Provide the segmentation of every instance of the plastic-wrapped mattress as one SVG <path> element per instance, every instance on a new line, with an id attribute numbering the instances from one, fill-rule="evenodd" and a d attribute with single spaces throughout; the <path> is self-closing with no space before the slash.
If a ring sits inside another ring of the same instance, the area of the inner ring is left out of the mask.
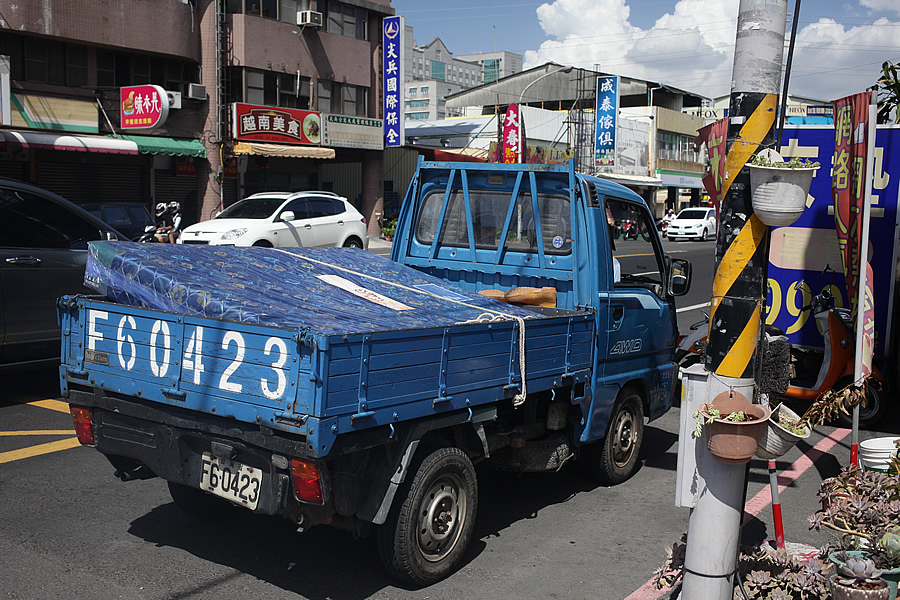
<path id="1" fill-rule="evenodd" d="M 116 303 L 255 324 L 305 329 L 328 334 L 340 334 L 446 326 L 501 314 L 527 318 L 539 318 L 534 312 L 487 298 L 365 251 L 341 248 L 247 248 L 113 242 L 91 242 L 84 283 Z"/>

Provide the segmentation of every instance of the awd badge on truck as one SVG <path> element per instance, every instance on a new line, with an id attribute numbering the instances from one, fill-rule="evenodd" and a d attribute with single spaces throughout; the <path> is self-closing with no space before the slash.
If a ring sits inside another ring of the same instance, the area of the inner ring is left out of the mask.
<path id="1" fill-rule="evenodd" d="M 620 341 L 615 344 L 610 351 L 610 355 L 621 355 L 639 352 L 642 347 L 642 341 L 639 337 L 638 339 L 626 340 Z"/>

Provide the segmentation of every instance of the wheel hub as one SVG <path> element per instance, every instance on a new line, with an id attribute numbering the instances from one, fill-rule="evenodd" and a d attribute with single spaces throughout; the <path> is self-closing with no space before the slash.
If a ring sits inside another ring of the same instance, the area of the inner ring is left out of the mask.
<path id="1" fill-rule="evenodd" d="M 460 495 L 461 483 L 446 475 L 434 483 L 425 495 L 421 506 L 417 540 L 422 555 L 429 561 L 437 561 L 453 548 L 459 536 L 461 523 L 465 517 L 465 498 Z"/>

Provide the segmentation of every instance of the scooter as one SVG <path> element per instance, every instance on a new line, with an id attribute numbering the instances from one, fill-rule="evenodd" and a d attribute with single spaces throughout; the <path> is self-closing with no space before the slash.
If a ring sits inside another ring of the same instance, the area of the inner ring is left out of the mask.
<path id="1" fill-rule="evenodd" d="M 809 305 L 802 307 L 801 311 L 812 311 L 816 325 L 823 336 L 825 344 L 824 351 L 814 350 L 790 346 L 791 379 L 786 391 L 779 395 L 789 398 L 812 402 L 828 389 L 842 389 L 853 383 L 855 372 L 855 340 L 854 329 L 850 309 L 836 306 L 830 288 L 826 287 L 823 291 L 814 297 Z M 869 428 L 875 425 L 885 412 L 886 404 L 876 386 L 869 385 L 866 392 L 865 406 L 859 405 L 859 423 L 861 428 Z M 768 342 L 785 335 L 778 327 L 766 326 L 766 337 Z M 872 372 L 875 379 L 883 383 L 883 376 L 874 366 Z M 843 424 L 849 424 L 851 417 L 843 414 L 840 419 Z"/>
<path id="2" fill-rule="evenodd" d="M 638 229 L 637 224 L 634 220 L 628 219 L 624 219 L 619 222 L 619 229 L 623 239 L 625 240 L 638 238 Z"/>
<path id="3" fill-rule="evenodd" d="M 788 345 L 791 363 L 791 378 L 786 390 L 778 395 L 786 398 L 809 402 L 816 400 L 828 389 L 842 389 L 853 382 L 855 371 L 855 359 L 853 325 L 849 309 L 836 307 L 830 289 L 826 288 L 812 299 L 809 305 L 802 307 L 803 311 L 811 310 L 825 342 L 824 350 L 802 348 Z M 675 353 L 676 361 L 683 369 L 702 360 L 706 347 L 709 316 L 704 313 L 705 319 L 691 326 L 692 333 L 680 338 Z M 859 405 L 859 423 L 861 428 L 871 428 L 880 420 L 887 407 L 877 386 L 870 385 L 866 389 L 865 406 Z M 787 343 L 783 330 L 768 324 L 765 329 L 766 345 L 781 340 Z M 873 366 L 873 377 L 883 384 L 883 375 Z M 842 414 L 839 420 L 844 425 L 850 425 L 851 416 Z"/>

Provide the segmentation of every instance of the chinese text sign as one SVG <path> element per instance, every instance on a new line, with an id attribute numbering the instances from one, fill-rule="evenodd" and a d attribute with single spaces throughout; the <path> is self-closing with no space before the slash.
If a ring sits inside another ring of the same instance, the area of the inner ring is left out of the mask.
<path id="1" fill-rule="evenodd" d="M 596 113 L 595 165 L 612 166 L 616 164 L 616 126 L 619 102 L 618 98 L 619 78 L 614 76 L 597 77 Z"/>
<path id="2" fill-rule="evenodd" d="M 385 147 L 399 147 L 404 143 L 403 42 L 404 19 L 400 16 L 394 16 L 383 19 L 383 69 L 384 125 Z"/>

